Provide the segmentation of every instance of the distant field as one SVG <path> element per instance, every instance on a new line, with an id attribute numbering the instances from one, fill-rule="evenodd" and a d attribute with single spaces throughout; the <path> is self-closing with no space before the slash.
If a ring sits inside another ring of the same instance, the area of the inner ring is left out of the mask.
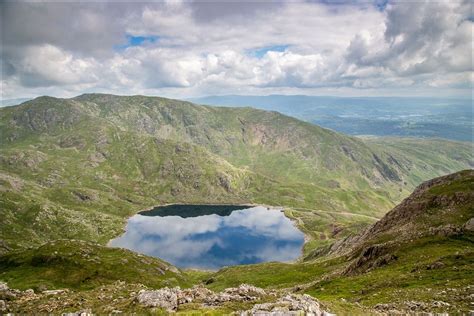
<path id="1" fill-rule="evenodd" d="M 409 137 L 430 137 L 443 138 L 461 141 L 473 141 L 472 110 L 471 100 L 465 99 L 406 98 L 384 97 L 347 98 L 331 97 L 271 95 L 269 96 L 214 96 L 192 99 L 191 101 L 203 104 L 227 106 L 249 106 L 267 110 L 273 110 L 341 132 L 352 135 L 400 136 Z"/>

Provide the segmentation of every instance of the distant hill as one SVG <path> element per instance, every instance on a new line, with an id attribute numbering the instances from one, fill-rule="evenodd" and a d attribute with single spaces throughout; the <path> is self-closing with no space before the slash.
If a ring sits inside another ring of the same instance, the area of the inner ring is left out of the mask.
<path id="1" fill-rule="evenodd" d="M 257 108 L 276 111 L 347 134 L 356 135 L 397 136 L 405 137 L 407 136 L 425 138 L 436 137 L 462 141 L 473 141 L 473 121 L 472 101 L 468 99 L 462 99 L 410 97 L 337 97 L 290 95 L 249 96 L 240 95 L 227 95 L 223 96 L 211 96 L 191 99 L 191 101 L 202 104 L 225 106 L 251 106 Z"/>
<path id="2" fill-rule="evenodd" d="M 15 99 L 6 99 L 0 100 L 0 107 L 11 106 L 17 105 L 27 101 L 31 100 L 31 98 L 17 98 Z"/>
<path id="3" fill-rule="evenodd" d="M 223 108 L 197 105 L 187 102 L 156 97 L 87 94 L 69 99 L 40 97 L 17 106 L 0 109 L 0 206 L 3 211 L 0 238 L 11 247 L 39 243 L 58 238 L 72 238 L 98 241 L 103 244 L 120 233 L 127 217 L 139 211 L 159 204 L 176 202 L 197 203 L 260 203 L 294 208 L 293 216 L 301 219 L 300 226 L 315 237 L 314 245 L 331 242 L 331 233 L 323 231 L 326 237 L 320 241 L 320 233 L 314 231 L 314 221 L 307 210 L 322 211 L 321 219 L 329 223 L 342 221 L 339 230 L 350 232 L 351 223 L 360 224 L 381 216 L 423 180 L 473 166 L 470 144 L 436 140 L 424 141 L 392 139 L 387 143 L 360 140 L 277 113 L 247 108 Z M 346 213 L 366 215 L 354 221 L 344 219 Z"/>

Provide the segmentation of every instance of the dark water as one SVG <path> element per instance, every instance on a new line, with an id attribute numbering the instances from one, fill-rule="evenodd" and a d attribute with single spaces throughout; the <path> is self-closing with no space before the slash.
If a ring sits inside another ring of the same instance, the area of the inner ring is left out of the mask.
<path id="1" fill-rule="evenodd" d="M 199 205 L 171 205 L 140 213 L 130 218 L 124 234 L 110 242 L 109 246 L 125 248 L 148 255 L 161 258 L 181 268 L 194 268 L 215 269 L 225 266 L 256 263 L 271 261 L 291 261 L 299 257 L 304 240 L 304 236 L 280 210 L 262 207 Z"/>

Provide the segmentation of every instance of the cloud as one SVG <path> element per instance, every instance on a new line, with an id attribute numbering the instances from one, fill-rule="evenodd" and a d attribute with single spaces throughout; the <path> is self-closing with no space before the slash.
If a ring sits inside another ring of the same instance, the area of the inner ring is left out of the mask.
<path id="1" fill-rule="evenodd" d="M 36 2 L 1 2 L 3 35 L 1 52 L 3 97 L 8 98 L 48 93 L 65 96 L 87 91 L 154 94 L 185 96 L 226 93 L 253 93 L 260 94 L 285 91 L 313 94 L 319 91 L 368 91 L 402 91 L 408 93 L 422 89 L 436 93 L 443 89 L 466 94 L 472 83 L 472 38 L 473 24 L 469 1 L 457 2 L 378 2 L 374 5 L 357 1 L 344 5 L 296 2 L 280 3 L 271 2 L 243 3 L 229 2 L 219 3 L 195 1 L 190 2 L 168 1 L 170 2 L 132 4 L 125 2 L 80 3 Z"/>
<path id="2" fill-rule="evenodd" d="M 362 67 L 374 66 L 391 71 L 391 76 L 412 77 L 423 74 L 454 73 L 472 71 L 472 37 L 473 23 L 470 19 L 470 11 L 468 2 L 436 2 L 419 1 L 408 4 L 399 2 L 388 6 L 383 45 L 379 45 L 370 40 L 370 36 L 356 36 L 349 47 L 348 61 Z"/>
<path id="3" fill-rule="evenodd" d="M 87 55 L 108 54 L 112 45 L 119 43 L 123 40 L 124 23 L 128 15 L 125 11 L 131 8 L 124 4 L 111 5 L 106 3 L 42 2 L 15 2 L 5 1 L 0 4 L 2 12 L 2 25 L 3 33 L 2 44 L 9 49 L 20 49 L 24 47 L 36 45 L 40 47 L 45 43 Z"/>
<path id="4" fill-rule="evenodd" d="M 37 46 L 29 46 L 24 48 L 16 58 L 11 60 L 10 64 L 14 69 L 14 73 L 18 74 L 19 82 L 27 87 L 74 84 L 95 82 L 98 80 L 94 70 L 99 66 L 94 58 L 76 58 L 71 54 L 49 44 Z"/>

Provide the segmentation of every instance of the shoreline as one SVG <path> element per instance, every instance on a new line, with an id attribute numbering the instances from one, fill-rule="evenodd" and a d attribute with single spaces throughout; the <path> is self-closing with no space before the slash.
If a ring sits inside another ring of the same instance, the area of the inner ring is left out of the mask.
<path id="1" fill-rule="evenodd" d="M 177 202 L 175 203 L 166 203 L 140 210 L 131 215 L 127 217 L 125 222 L 127 223 L 130 218 L 144 212 L 151 211 L 156 208 L 174 205 L 189 205 L 212 206 L 228 206 L 230 205 L 246 207 L 255 207 L 259 206 L 267 208 L 267 210 L 277 210 L 283 213 L 284 216 L 289 219 L 292 223 L 303 235 L 303 244 L 301 248 L 300 255 L 296 259 L 289 261 L 276 261 L 282 263 L 293 264 L 297 263 L 304 258 L 304 248 L 307 242 L 311 241 L 312 237 L 301 229 L 299 225 L 299 221 L 295 218 L 290 217 L 286 214 L 285 210 L 292 210 L 293 208 L 286 206 L 273 206 L 264 204 L 248 203 L 197 203 Z M 225 266 L 227 267 L 222 267 L 216 270 L 203 269 L 193 268 L 189 269 L 185 268 L 183 269 L 176 267 L 182 271 L 193 270 L 208 272 L 211 271 L 216 272 L 224 268 L 231 267 L 235 266 Z M 126 224 L 121 233 L 107 242 L 106 247 L 115 248 L 123 248 L 121 247 L 115 247 L 110 245 L 111 242 L 122 235 L 126 232 Z M 261 264 L 267 262 L 261 262 L 259 263 L 253 263 L 256 264 Z M 161 257 L 157 259 L 163 260 Z M 244 266 L 242 265 L 234 265 L 237 266 Z M 170 265 L 174 266 L 173 264 L 169 263 Z M 128 249 L 129 250 L 135 252 L 135 251 Z"/>

